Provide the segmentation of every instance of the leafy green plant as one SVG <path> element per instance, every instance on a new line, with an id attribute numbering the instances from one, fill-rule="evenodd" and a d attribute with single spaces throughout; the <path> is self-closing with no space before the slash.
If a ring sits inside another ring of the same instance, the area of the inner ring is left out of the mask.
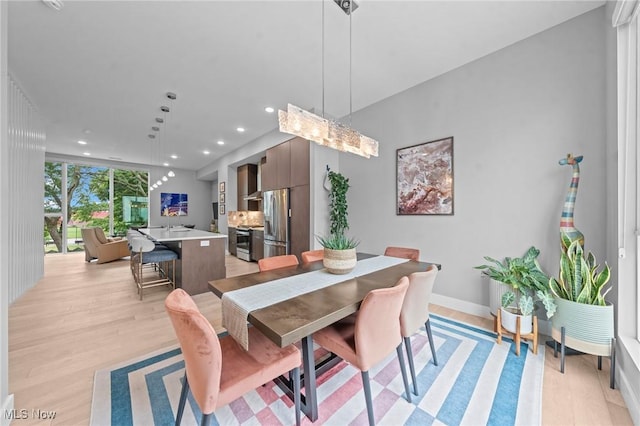
<path id="1" fill-rule="evenodd" d="M 331 184 L 331 189 L 329 194 L 330 206 L 330 234 L 335 235 L 343 235 L 345 230 L 349 228 L 347 217 L 348 213 L 348 208 L 346 196 L 349 186 L 349 179 L 345 177 L 340 173 L 330 171 L 328 176 Z"/>
<path id="2" fill-rule="evenodd" d="M 495 280 L 510 286 L 513 290 L 505 293 L 502 298 L 501 303 L 504 308 L 508 307 L 517 301 L 517 305 L 523 315 L 529 315 L 534 311 L 535 298 L 543 304 L 548 318 L 552 317 L 556 310 L 556 305 L 549 287 L 549 276 L 542 271 L 537 258 L 541 252 L 532 245 L 527 251 L 523 257 L 512 258 L 506 256 L 502 262 L 488 256 L 483 257 L 491 264 L 478 265 L 474 269 L 481 269 L 486 275 Z"/>
<path id="3" fill-rule="evenodd" d="M 599 266 L 596 262 L 595 256 L 590 252 L 585 256 L 584 250 L 577 240 L 568 244 L 567 251 L 562 253 L 560 263 L 560 271 L 558 279 L 552 277 L 549 281 L 549 286 L 552 292 L 556 297 L 580 303 L 595 305 L 606 305 L 605 296 L 611 290 L 611 286 L 605 290 L 605 286 L 610 278 L 610 268 L 605 262 L 603 270 L 598 271 Z"/>
<path id="4" fill-rule="evenodd" d="M 356 248 L 359 243 L 359 241 L 354 238 L 347 237 L 343 235 L 332 234 L 328 237 L 316 237 L 319 243 L 325 248 L 336 250 L 344 250 Z"/>
<path id="5" fill-rule="evenodd" d="M 329 194 L 330 210 L 330 236 L 326 237 L 316 236 L 317 240 L 323 247 L 335 250 L 343 250 L 355 248 L 360 242 L 353 238 L 346 237 L 345 232 L 349 227 L 347 218 L 348 212 L 348 207 L 346 195 L 349 188 L 349 179 L 345 177 L 340 173 L 330 171 L 328 177 L 331 184 L 331 189 Z"/>

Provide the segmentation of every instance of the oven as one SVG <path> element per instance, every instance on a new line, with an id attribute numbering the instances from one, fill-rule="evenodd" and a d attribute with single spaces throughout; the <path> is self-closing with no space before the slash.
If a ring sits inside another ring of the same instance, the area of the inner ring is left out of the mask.
<path id="1" fill-rule="evenodd" d="M 236 236 L 237 256 L 240 259 L 247 261 L 251 261 L 251 234 L 249 228 L 237 228 Z"/>

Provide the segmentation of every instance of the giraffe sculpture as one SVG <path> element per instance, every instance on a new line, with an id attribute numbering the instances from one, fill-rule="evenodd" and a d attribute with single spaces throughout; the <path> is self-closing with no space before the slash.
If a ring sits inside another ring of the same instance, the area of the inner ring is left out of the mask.
<path id="1" fill-rule="evenodd" d="M 574 157 L 569 153 L 566 158 L 559 160 L 559 165 L 571 165 L 573 170 L 572 177 L 563 208 L 560 223 L 560 234 L 562 249 L 566 251 L 571 242 L 578 240 L 581 246 L 584 246 L 584 236 L 574 225 L 574 208 L 580 176 L 580 171 L 579 164 L 582 160 L 583 156 Z"/>

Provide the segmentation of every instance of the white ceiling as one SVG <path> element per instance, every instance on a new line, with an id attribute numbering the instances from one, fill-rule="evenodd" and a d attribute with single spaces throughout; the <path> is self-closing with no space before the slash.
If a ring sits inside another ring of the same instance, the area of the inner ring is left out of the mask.
<path id="1" fill-rule="evenodd" d="M 325 114 L 339 118 L 349 113 L 349 17 L 331 0 L 324 2 L 324 85 L 322 74 L 322 1 L 73 1 L 67 0 L 59 13 L 39 1 L 11 1 L 9 5 L 9 71 L 46 121 L 47 152 L 73 155 L 91 152 L 91 158 L 112 159 L 144 164 L 170 162 L 172 167 L 197 170 L 277 127 L 277 114 L 264 113 L 267 105 L 286 110 L 287 102 L 321 112 L 324 86 Z M 604 1 L 388 1 L 364 0 L 352 15 L 352 110 L 357 110 L 604 4 Z M 147 137 L 156 117 L 162 117 L 161 104 L 172 108 L 154 143 Z M 172 103 L 164 95 L 170 90 L 178 95 Z M 149 149 L 161 140 L 162 151 Z M 247 129 L 243 135 L 235 130 L 238 125 Z M 76 143 L 80 138 L 89 143 L 83 147 Z M 167 158 L 173 152 L 179 156 L 175 161 Z M 201 152 L 206 148 L 212 152 L 208 157 Z M 227 143 L 222 147 L 215 143 L 220 139 Z"/>

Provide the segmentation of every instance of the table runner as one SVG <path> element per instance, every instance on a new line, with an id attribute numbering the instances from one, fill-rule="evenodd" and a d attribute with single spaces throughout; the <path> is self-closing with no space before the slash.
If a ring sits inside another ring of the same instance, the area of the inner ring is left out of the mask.
<path id="1" fill-rule="evenodd" d="M 250 312 L 259 309 L 317 290 L 363 275 L 403 263 L 409 260 L 385 256 L 377 256 L 358 261 L 355 267 L 350 273 L 341 275 L 332 274 L 323 269 L 280 279 L 253 286 L 224 293 L 222 297 L 222 321 L 229 334 L 248 351 L 248 338 L 247 319 Z"/>

